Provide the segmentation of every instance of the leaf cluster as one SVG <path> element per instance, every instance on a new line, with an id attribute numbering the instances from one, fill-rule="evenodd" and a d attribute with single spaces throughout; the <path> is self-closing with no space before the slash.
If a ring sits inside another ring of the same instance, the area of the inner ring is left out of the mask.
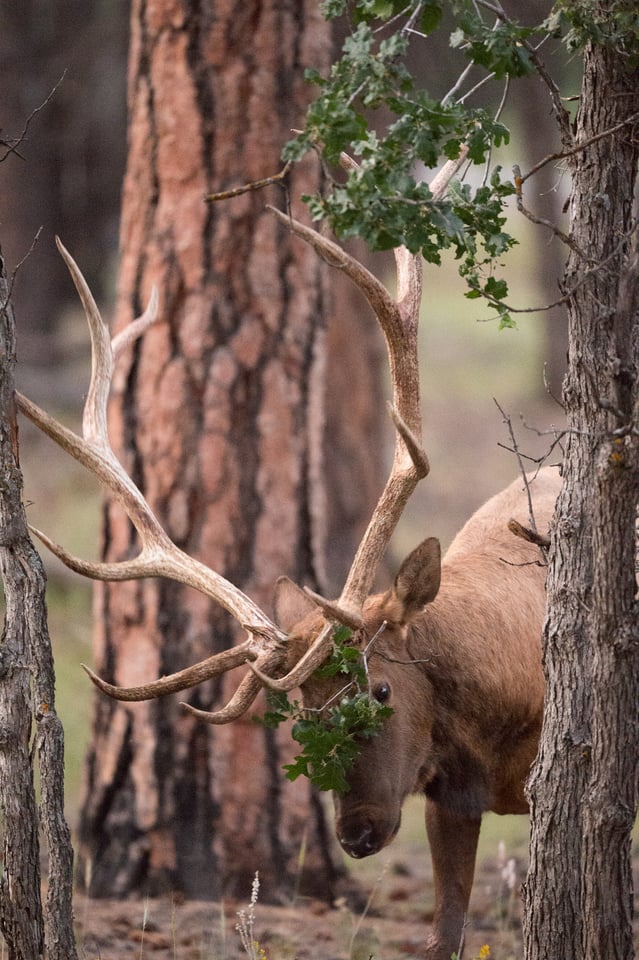
<path id="1" fill-rule="evenodd" d="M 326 221 L 339 238 L 361 237 L 372 251 L 404 246 L 437 265 L 444 250 L 453 250 L 471 299 L 482 298 L 495 310 L 502 326 L 514 326 L 506 308 L 507 283 L 495 275 L 502 255 L 516 242 L 505 229 L 507 200 L 516 190 L 509 178 L 503 178 L 499 166 L 490 169 L 492 148 L 508 143 L 509 130 L 483 106 L 470 106 L 470 99 L 491 80 L 505 82 L 537 71 L 554 94 L 555 89 L 538 53 L 544 40 L 559 37 L 570 52 L 591 43 L 610 46 L 627 58 L 629 70 L 639 66 L 639 19 L 635 0 L 620 0 L 608 5 L 595 0 L 558 0 L 547 19 L 535 26 L 521 24 L 491 0 L 367 0 L 324 0 L 321 6 L 326 18 L 344 17 L 350 28 L 340 55 L 326 76 L 311 70 L 306 76 L 318 92 L 307 113 L 304 130 L 285 146 L 284 159 L 297 162 L 311 148 L 323 158 L 327 186 L 322 193 L 304 197 L 314 221 Z M 469 62 L 450 92 L 441 97 L 422 89 L 410 67 L 415 51 L 423 61 L 433 31 L 447 29 L 451 51 Z M 445 197 L 433 197 L 425 180 L 442 159 L 458 159 L 463 148 L 470 165 L 486 165 L 480 187 L 453 184 Z M 350 158 L 345 172 L 337 170 L 344 153 Z"/>
<path id="2" fill-rule="evenodd" d="M 293 720 L 292 737 L 303 748 L 295 760 L 284 767 L 288 779 L 292 781 L 304 775 L 320 790 L 343 792 L 348 791 L 347 774 L 358 754 L 362 740 L 374 736 L 381 728 L 385 719 L 392 714 L 392 709 L 380 703 L 370 695 L 365 667 L 361 651 L 347 644 L 352 632 L 339 626 L 334 635 L 334 649 L 331 657 L 314 675 L 321 678 L 343 677 L 345 682 L 339 700 L 319 710 L 306 710 L 299 701 L 289 701 L 287 694 L 270 692 L 268 696 L 269 709 L 263 716 L 253 718 L 271 729 L 288 720 Z"/>
<path id="3" fill-rule="evenodd" d="M 329 187 L 323 193 L 304 197 L 314 221 L 326 221 L 340 238 L 361 237 L 373 251 L 386 250 L 401 246 L 421 255 L 430 263 L 439 264 L 443 250 L 452 249 L 472 297 L 483 296 L 498 310 L 504 324 L 510 322 L 502 302 L 508 290 L 504 281 L 493 278 L 493 262 L 516 242 L 505 230 L 505 201 L 515 190 L 497 166 L 479 188 L 458 185 L 443 198 L 434 198 L 424 178 L 425 170 L 436 168 L 442 158 L 457 159 L 463 147 L 470 164 L 481 165 L 489 159 L 492 149 L 508 142 L 510 131 L 484 108 L 468 106 L 462 99 L 435 97 L 420 87 L 407 67 L 409 47 L 414 31 L 424 35 L 441 26 L 443 4 L 438 0 L 403 2 L 399 0 L 326 0 L 324 7 L 327 17 L 349 13 L 353 29 L 343 44 L 342 54 L 325 77 L 311 70 L 306 78 L 317 87 L 317 96 L 308 109 L 304 130 L 285 146 L 284 159 L 297 161 L 311 148 L 323 156 Z M 531 67 L 522 40 L 530 30 L 507 23 L 488 28 L 479 17 L 474 4 L 460 1 L 450 5 L 459 17 L 450 44 L 463 50 L 467 57 L 498 75 L 527 73 Z M 343 153 L 356 160 L 345 175 L 336 171 Z"/>
<path id="4" fill-rule="evenodd" d="M 472 3 L 458 2 L 452 4 L 458 16 L 457 26 L 450 38 L 450 47 L 462 50 L 471 62 L 486 69 L 498 80 L 507 77 L 519 77 L 532 74 L 534 67 L 527 42 L 534 34 L 535 29 L 507 19 L 490 22 L 485 22 L 480 13 L 479 7 Z"/>
<path id="5" fill-rule="evenodd" d="M 580 50 L 588 44 L 609 47 L 628 58 L 628 68 L 634 71 L 639 65 L 639 14 L 635 0 L 617 0 L 612 4 L 604 5 L 593 0 L 558 0 L 544 25 L 549 34 L 562 38 L 569 51 Z"/>

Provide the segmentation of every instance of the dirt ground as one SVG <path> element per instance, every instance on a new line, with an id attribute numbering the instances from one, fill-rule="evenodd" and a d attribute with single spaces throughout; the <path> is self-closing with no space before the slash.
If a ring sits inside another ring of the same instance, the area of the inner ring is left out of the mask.
<path id="1" fill-rule="evenodd" d="M 371 893 L 368 908 L 356 915 L 339 903 L 332 908 L 323 903 L 299 899 L 295 904 L 283 907 L 255 904 L 251 938 L 253 954 L 244 949 L 237 928 L 240 910 L 248 917 L 250 890 L 245 902 L 175 902 L 168 898 L 148 901 L 90 901 L 78 896 L 75 907 L 80 960 L 241 960 L 248 956 L 256 960 L 416 960 L 424 955 L 424 945 L 432 917 L 433 892 L 429 858 L 421 848 L 386 857 L 376 881 L 363 883 Z M 477 960 L 481 946 L 489 945 L 491 960 L 518 960 L 522 955 L 520 886 L 525 874 L 525 862 L 498 857 L 481 861 L 476 873 L 463 953 L 464 960 Z M 639 890 L 639 854 L 635 855 L 635 890 Z M 639 924 L 636 920 L 635 942 L 639 948 Z M 635 898 L 635 914 L 639 914 L 639 897 Z"/>
<path id="2" fill-rule="evenodd" d="M 255 953 L 246 953 L 236 928 L 239 911 L 249 912 L 250 890 L 244 902 L 207 903 L 201 902 L 178 903 L 167 899 L 121 902 L 76 900 L 75 908 L 81 960 L 237 960 L 251 955 L 257 960 L 404 960 L 421 957 L 432 916 L 433 891 L 428 858 L 423 848 L 388 859 L 378 880 L 368 885 L 372 892 L 368 909 L 357 915 L 338 903 L 332 909 L 325 904 L 301 899 L 289 907 L 275 907 L 256 902 L 251 938 Z M 484 860 L 477 870 L 465 941 L 464 958 L 475 960 L 482 945 L 489 945 L 493 960 L 509 960 L 521 957 L 521 901 L 518 893 L 525 865 L 519 861 Z"/>

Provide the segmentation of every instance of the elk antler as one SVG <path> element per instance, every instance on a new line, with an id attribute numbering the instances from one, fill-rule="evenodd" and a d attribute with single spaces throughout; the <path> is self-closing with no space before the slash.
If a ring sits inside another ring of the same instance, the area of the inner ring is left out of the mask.
<path id="1" fill-rule="evenodd" d="M 398 282 L 396 299 L 392 298 L 385 286 L 341 247 L 278 210 L 272 212 L 331 263 L 343 270 L 364 293 L 380 322 L 387 343 L 393 396 L 390 410 L 397 434 L 392 470 L 359 547 L 339 600 L 333 603 L 309 592 L 328 620 L 308 651 L 284 677 L 273 677 L 285 664 L 287 638 L 251 599 L 223 577 L 179 549 L 168 537 L 144 498 L 115 457 L 108 440 L 106 408 L 115 359 L 121 350 L 144 332 L 157 319 L 157 292 L 153 293 L 146 312 L 112 340 L 78 266 L 57 237 L 56 242 L 79 293 L 89 325 L 92 347 L 92 374 L 84 410 L 82 438 L 63 426 L 21 394 L 16 396 L 18 407 L 28 418 L 81 463 L 97 475 L 124 508 L 140 537 L 141 549 L 136 559 L 114 563 L 91 563 L 72 556 L 37 529 L 32 531 L 70 568 L 93 579 L 113 581 L 161 576 L 189 585 L 218 602 L 233 615 L 250 636 L 243 644 L 212 656 L 188 668 L 140 687 L 126 688 L 111 685 L 84 667 L 94 684 L 109 696 L 126 701 L 146 700 L 188 688 L 245 663 L 251 668 L 226 706 L 217 712 L 201 711 L 183 703 L 192 714 L 211 723 L 227 723 L 246 711 L 263 685 L 286 692 L 303 683 L 331 653 L 334 620 L 357 629 L 361 624 L 363 603 L 371 589 L 376 569 L 405 505 L 418 481 L 428 473 L 429 463 L 421 445 L 417 335 L 422 286 L 421 259 L 402 248 L 395 252 Z M 431 186 L 434 197 L 441 196 L 466 155 L 446 164 Z"/>
<path id="2" fill-rule="evenodd" d="M 254 661 L 261 671 L 278 671 L 286 659 L 286 637 L 252 600 L 230 582 L 178 548 L 165 533 L 142 494 L 132 482 L 113 453 L 108 440 L 106 407 L 116 354 L 146 330 L 157 319 L 157 294 L 154 290 L 147 311 L 112 342 L 89 289 L 76 263 L 57 237 L 58 248 L 66 263 L 81 299 L 89 325 L 92 347 L 92 373 L 84 411 L 82 438 L 62 425 L 21 394 L 16 395 L 18 407 L 28 418 L 77 460 L 97 475 L 124 507 L 140 537 L 141 549 L 136 559 L 114 563 L 92 563 L 74 557 L 37 529 L 32 530 L 68 567 L 90 578 L 112 581 L 158 576 L 167 577 L 193 587 L 218 602 L 229 611 L 249 634 L 249 639 L 232 650 L 224 651 L 180 672 L 141 687 L 123 688 L 107 684 L 86 668 L 95 685 L 113 697 L 123 700 L 149 699 L 187 688 L 249 661 Z M 240 685 L 229 704 L 221 711 L 206 715 L 210 723 L 224 723 L 245 711 L 262 685 L 251 673 Z"/>
<path id="3" fill-rule="evenodd" d="M 308 594 L 320 607 L 326 616 L 355 629 L 361 626 L 363 603 L 371 591 L 376 571 L 406 504 L 418 482 L 429 473 L 429 463 L 421 443 L 421 418 L 419 388 L 419 367 L 417 339 L 422 292 L 422 263 L 420 254 L 414 255 L 402 246 L 394 251 L 397 271 L 397 294 L 394 300 L 385 286 L 361 264 L 334 242 L 274 208 L 269 208 L 292 232 L 306 241 L 332 265 L 343 271 L 363 293 L 377 317 L 384 335 L 388 355 L 393 399 L 390 405 L 390 414 L 397 431 L 393 463 L 390 474 L 356 554 L 340 597 L 336 602 L 329 601 L 308 590 Z M 465 160 L 468 150 L 462 146 L 459 158 L 447 162 L 430 184 L 434 200 L 444 195 L 450 181 Z M 357 164 L 349 157 L 342 154 L 342 166 L 356 170 Z M 277 690 L 280 684 L 276 680 L 272 685 Z"/>

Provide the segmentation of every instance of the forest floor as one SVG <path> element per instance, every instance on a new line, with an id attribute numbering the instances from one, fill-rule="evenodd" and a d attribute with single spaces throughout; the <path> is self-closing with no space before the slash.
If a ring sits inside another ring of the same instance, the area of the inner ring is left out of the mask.
<path id="1" fill-rule="evenodd" d="M 333 908 L 324 903 L 299 899 L 293 905 L 276 907 L 259 902 L 255 905 L 252 929 L 247 931 L 253 954 L 244 949 L 237 928 L 240 912 L 249 917 L 250 890 L 245 901 L 205 902 L 177 902 L 168 898 L 148 901 L 90 901 L 78 897 L 75 907 L 80 960 L 241 960 L 247 956 L 259 960 L 414 960 L 424 956 L 424 946 L 432 918 L 433 893 L 429 859 L 422 843 L 401 847 L 397 856 L 391 853 L 376 867 L 381 873 L 375 881 L 362 884 L 370 891 L 369 906 L 357 914 L 338 902 Z M 519 891 L 526 867 L 523 859 L 507 859 L 502 849 L 498 856 L 481 859 L 476 873 L 463 951 L 464 960 L 477 960 L 481 948 L 488 944 L 491 960 L 518 960 L 522 957 L 521 928 L 522 905 Z M 639 850 L 635 849 L 635 890 L 639 879 Z M 634 937 L 639 948 L 639 922 Z"/>
<path id="2" fill-rule="evenodd" d="M 279 907 L 256 902 L 251 939 L 255 953 L 246 952 L 237 929 L 239 911 L 249 914 L 250 891 L 245 902 L 227 900 L 223 904 L 197 901 L 177 902 L 168 898 L 143 901 L 115 901 L 76 899 L 75 910 L 80 960 L 239 960 L 248 956 L 260 960 L 406 960 L 422 956 L 432 914 L 432 881 L 424 883 L 423 874 L 424 849 L 415 854 L 415 867 L 404 858 L 387 869 L 373 890 L 369 908 L 358 915 L 339 902 L 332 908 L 323 902 L 300 899 L 293 905 Z M 476 875 L 472 910 L 465 936 L 464 958 L 475 960 L 482 945 L 489 944 L 493 960 L 506 960 L 521 957 L 520 902 L 518 892 L 509 890 L 496 861 L 484 861 Z"/>

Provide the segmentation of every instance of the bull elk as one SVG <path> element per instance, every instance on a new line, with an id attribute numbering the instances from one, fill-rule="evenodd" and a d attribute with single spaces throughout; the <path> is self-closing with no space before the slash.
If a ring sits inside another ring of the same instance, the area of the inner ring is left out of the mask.
<path id="1" fill-rule="evenodd" d="M 397 431 L 394 463 L 339 599 L 332 603 L 281 578 L 276 588 L 275 623 L 231 582 L 187 555 L 171 541 L 111 450 L 107 434 L 106 406 L 115 357 L 125 344 L 141 334 L 157 317 L 157 301 L 153 296 L 145 314 L 112 341 L 83 277 L 67 251 L 57 242 L 81 297 L 91 333 L 93 364 L 80 438 L 21 395 L 16 398 L 21 411 L 79 461 L 92 470 L 124 506 L 140 538 L 141 550 L 137 558 L 119 563 L 90 563 L 73 557 L 39 531 L 34 531 L 67 566 L 86 576 L 110 581 L 164 575 L 196 588 L 226 607 L 248 634 L 244 642 L 181 671 L 135 688 L 118 687 L 87 671 L 99 690 L 122 701 L 140 701 L 183 690 L 241 665 L 249 667 L 227 705 L 213 713 L 184 707 L 208 723 L 225 724 L 244 714 L 263 687 L 286 692 L 300 686 L 306 707 L 322 708 L 334 694 L 336 681 L 314 675 L 332 651 L 335 623 L 345 624 L 354 631 L 352 643 L 366 649 L 370 695 L 393 708 L 379 735 L 364 742 L 348 777 L 349 791 L 336 798 L 336 830 L 343 849 L 353 857 L 372 855 L 392 840 L 398 829 L 403 801 L 410 792 L 424 793 L 436 891 L 436 907 L 429 957 L 447 960 L 458 947 L 472 884 L 477 840 L 483 811 L 526 812 L 523 785 L 536 749 L 542 715 L 543 683 L 540 660 L 540 639 L 545 602 L 544 571 L 537 546 L 509 534 L 507 523 L 513 517 L 525 525 L 530 502 L 520 479 L 483 506 L 460 531 L 442 563 L 438 541 L 429 537 L 407 557 L 388 592 L 370 597 L 374 574 L 404 505 L 419 479 L 428 473 L 428 461 L 421 447 L 417 351 L 417 324 L 421 293 L 420 259 L 403 250 L 396 251 L 398 270 L 397 298 L 337 245 L 282 214 L 283 222 L 342 268 L 363 290 L 381 323 L 389 353 L 393 394 L 392 415 Z M 530 482 L 538 524 L 548 526 L 559 484 L 557 473 L 544 469 Z M 432 193 L 444 190 L 456 164 L 450 164 Z"/>

